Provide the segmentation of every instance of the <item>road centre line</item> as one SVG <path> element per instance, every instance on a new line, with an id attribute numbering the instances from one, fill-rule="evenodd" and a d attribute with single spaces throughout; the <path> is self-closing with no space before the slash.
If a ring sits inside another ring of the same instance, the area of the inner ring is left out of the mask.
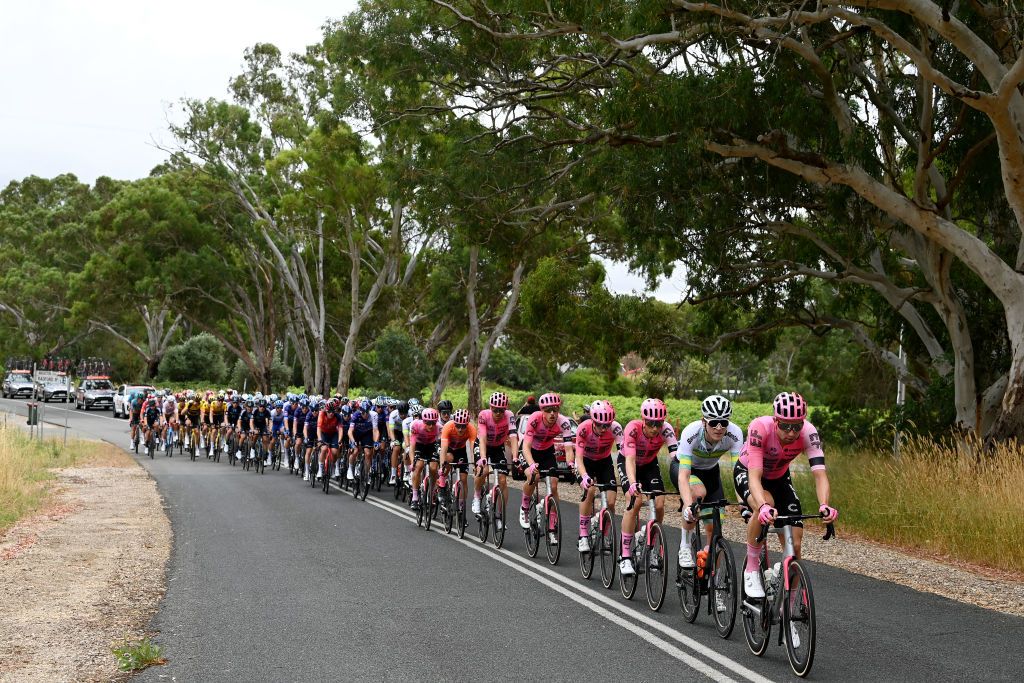
<path id="1" fill-rule="evenodd" d="M 723 655 L 639 612 L 627 608 L 606 596 L 586 586 L 571 580 L 538 563 L 530 562 L 506 549 L 498 550 L 442 532 L 432 527 L 431 531 L 451 540 L 457 541 L 477 551 L 513 568 L 594 611 L 644 638 L 667 653 L 716 680 L 731 680 L 711 668 L 712 674 L 704 669 L 705 665 L 656 636 L 627 622 L 623 623 L 618 616 L 582 597 L 559 589 L 552 581 L 579 592 L 655 630 L 754 683 L 771 683 L 771 679 L 766 678 Z M 367 498 L 365 501 L 411 522 L 410 511 L 390 502 Z M 548 580 L 536 575 L 535 571 L 547 575 Z M 659 643 L 679 652 L 679 656 Z M 339 488 L 332 482 L 332 488 Z"/>

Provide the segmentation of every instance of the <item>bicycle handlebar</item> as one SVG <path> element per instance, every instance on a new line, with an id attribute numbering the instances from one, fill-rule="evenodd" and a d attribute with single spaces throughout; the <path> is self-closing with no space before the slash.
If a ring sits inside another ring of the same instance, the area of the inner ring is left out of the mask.
<path id="1" fill-rule="evenodd" d="M 704 509 L 723 508 L 731 506 L 746 506 L 742 501 L 733 502 L 722 499 L 708 503 L 703 502 L 702 498 L 697 497 L 694 502 L 690 507 L 695 513 L 700 509 Z M 678 511 L 682 511 L 685 506 L 682 498 L 680 498 Z"/>
<path id="2" fill-rule="evenodd" d="M 589 488 L 595 488 L 599 491 L 607 491 L 614 490 L 618 487 L 616 483 L 612 482 L 612 483 L 599 484 L 595 483 Z M 585 501 L 589 493 L 589 489 L 583 491 L 580 501 Z M 583 480 L 577 473 L 576 479 L 577 485 Z"/>
<path id="3" fill-rule="evenodd" d="M 640 493 L 647 496 L 648 498 L 653 499 L 661 495 L 666 495 L 667 491 L 659 490 L 645 491 L 640 488 Z M 635 503 L 638 496 L 631 496 L 630 501 L 627 507 L 626 506 L 626 511 L 630 511 L 634 506 Z"/>
<path id="4" fill-rule="evenodd" d="M 774 522 L 785 521 L 798 521 L 806 519 L 820 519 L 824 517 L 823 513 L 807 515 L 799 515 L 777 516 Z M 757 537 L 756 541 L 758 544 L 764 541 L 771 527 L 771 524 L 762 524 L 761 530 Z M 835 537 L 834 523 L 830 522 L 826 524 L 826 531 L 822 540 L 829 540 Z"/>

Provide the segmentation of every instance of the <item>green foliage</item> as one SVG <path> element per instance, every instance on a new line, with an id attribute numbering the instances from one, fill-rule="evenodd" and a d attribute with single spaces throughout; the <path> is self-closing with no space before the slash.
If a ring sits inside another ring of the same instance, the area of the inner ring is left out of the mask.
<path id="1" fill-rule="evenodd" d="M 396 396 L 408 396 L 416 394 L 430 381 L 430 366 L 424 354 L 407 332 L 397 325 L 391 325 L 379 334 L 370 352 L 359 355 L 360 359 L 370 368 L 361 368 L 356 378 L 359 384 L 368 388 L 371 394 L 388 394 Z"/>
<path id="2" fill-rule="evenodd" d="M 600 372 L 591 368 L 582 368 L 566 372 L 561 378 L 558 385 L 559 391 L 574 394 L 588 394 L 601 395 L 607 393 L 607 384 L 605 376 Z"/>
<path id="3" fill-rule="evenodd" d="M 221 382 L 226 374 L 225 350 L 222 343 L 209 333 L 202 333 L 192 337 L 182 344 L 170 347 L 161 362 L 159 368 L 159 376 L 164 379 L 175 381 L 206 381 L 214 383 Z"/>
<path id="4" fill-rule="evenodd" d="M 484 379 L 503 385 L 517 389 L 526 389 L 539 383 L 540 375 L 532 361 L 514 349 L 504 346 L 493 348 L 489 358 L 488 365 L 483 374 Z"/>
<path id="5" fill-rule="evenodd" d="M 162 656 L 162 649 L 147 637 L 137 641 L 132 641 L 127 638 L 112 647 L 112 651 L 117 659 L 119 668 L 123 671 L 139 671 L 153 665 L 162 664 L 166 661 Z"/>
<path id="6" fill-rule="evenodd" d="M 259 383 L 254 378 L 248 367 L 242 359 L 238 359 L 231 371 L 228 382 L 229 386 L 240 392 L 245 385 L 250 393 L 259 388 Z M 291 370 L 279 357 L 275 355 L 271 369 L 271 391 L 276 391 L 283 387 L 289 386 L 290 382 Z"/>

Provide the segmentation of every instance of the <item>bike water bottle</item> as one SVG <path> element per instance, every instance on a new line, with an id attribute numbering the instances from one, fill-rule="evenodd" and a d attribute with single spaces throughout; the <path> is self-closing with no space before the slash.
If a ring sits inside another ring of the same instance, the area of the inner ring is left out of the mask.
<path id="1" fill-rule="evenodd" d="M 702 549 L 697 552 L 696 564 L 697 568 L 697 574 L 698 578 L 703 578 L 707 561 L 708 551 L 704 549 Z"/>

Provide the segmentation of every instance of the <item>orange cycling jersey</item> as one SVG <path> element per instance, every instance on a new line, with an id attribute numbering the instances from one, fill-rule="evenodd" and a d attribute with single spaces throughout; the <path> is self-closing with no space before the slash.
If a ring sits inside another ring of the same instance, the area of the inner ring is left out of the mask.
<path id="1" fill-rule="evenodd" d="M 457 450 L 464 449 L 467 442 L 475 441 L 477 434 L 475 426 L 471 424 L 467 424 L 465 429 L 461 432 L 457 430 L 454 421 L 449 421 L 443 426 L 440 439 L 449 441 L 449 450 Z"/>

